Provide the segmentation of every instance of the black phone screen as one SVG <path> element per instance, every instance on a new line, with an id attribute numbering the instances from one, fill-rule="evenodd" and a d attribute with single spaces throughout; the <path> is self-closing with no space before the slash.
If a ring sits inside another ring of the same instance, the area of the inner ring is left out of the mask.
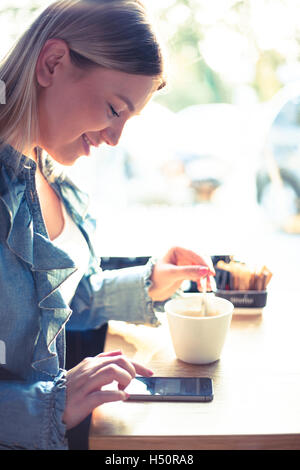
<path id="1" fill-rule="evenodd" d="M 213 399 L 213 392 L 212 379 L 207 377 L 137 377 L 131 381 L 131 382 L 125 391 L 130 395 L 129 399 L 159 400 L 210 401 Z"/>

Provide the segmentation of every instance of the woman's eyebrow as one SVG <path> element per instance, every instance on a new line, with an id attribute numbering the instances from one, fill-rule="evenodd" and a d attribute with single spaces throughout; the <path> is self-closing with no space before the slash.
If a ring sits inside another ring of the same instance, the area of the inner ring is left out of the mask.
<path id="1" fill-rule="evenodd" d="M 122 95 L 118 94 L 115 95 L 124 102 L 127 106 L 130 112 L 134 112 L 135 110 L 135 108 L 131 101 L 126 97 Z"/>

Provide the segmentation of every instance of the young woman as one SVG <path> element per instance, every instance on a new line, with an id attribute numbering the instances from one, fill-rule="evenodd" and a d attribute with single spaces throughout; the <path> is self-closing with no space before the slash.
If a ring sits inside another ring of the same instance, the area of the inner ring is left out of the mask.
<path id="1" fill-rule="evenodd" d="M 87 358 L 70 370 L 65 371 L 65 327 L 67 322 L 79 329 L 98 328 L 110 319 L 155 324 L 153 301 L 165 301 L 176 291 L 184 279 L 199 281 L 201 277 L 214 274 L 212 265 L 194 252 L 178 247 L 172 248 L 162 259 L 142 267 L 102 272 L 90 239 L 95 224 L 87 212 L 85 195 L 57 170 L 55 163 L 71 165 L 81 156 L 90 154 L 90 147 L 102 144 L 117 145 L 125 124 L 130 117 L 140 112 L 155 92 L 164 85 L 162 54 L 143 7 L 138 0 L 61 0 L 50 5 L 32 24 L 1 63 L 0 76 L 6 87 L 6 105 L 0 105 L 0 339 L 5 346 L 5 362 L 0 368 L 0 448 L 41 449 L 66 449 L 75 447 L 76 430 L 81 432 L 87 441 L 89 416 L 94 408 L 106 402 L 126 399 L 125 389 L 135 374 L 152 375 L 150 370 L 129 360 L 118 350 Z M 119 390 L 105 391 L 102 386 L 118 381 Z"/>

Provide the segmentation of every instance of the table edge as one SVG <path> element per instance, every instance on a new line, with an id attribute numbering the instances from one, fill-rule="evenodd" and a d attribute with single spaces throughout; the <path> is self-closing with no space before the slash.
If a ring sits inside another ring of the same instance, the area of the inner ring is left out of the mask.
<path id="1" fill-rule="evenodd" d="M 89 438 L 89 449 L 94 450 L 248 450 L 300 450 L 300 433 L 294 434 L 272 434 L 250 435 L 222 435 L 200 436 L 130 436 L 102 436 Z"/>

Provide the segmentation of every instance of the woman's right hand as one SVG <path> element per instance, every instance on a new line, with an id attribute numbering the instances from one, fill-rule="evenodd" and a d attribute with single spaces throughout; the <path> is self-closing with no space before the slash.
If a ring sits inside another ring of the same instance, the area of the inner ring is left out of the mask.
<path id="1" fill-rule="evenodd" d="M 128 396 L 124 390 L 137 373 L 144 376 L 150 376 L 154 373 L 149 369 L 128 359 L 119 350 L 106 353 L 102 353 L 94 357 L 90 357 L 86 358 L 76 366 L 68 371 L 66 383 L 67 388 L 66 403 L 63 419 L 67 429 L 71 429 L 77 425 L 91 413 L 94 408 L 104 403 L 122 400 L 126 400 Z M 118 382 L 118 390 L 102 390 L 102 387 L 114 381 Z"/>

